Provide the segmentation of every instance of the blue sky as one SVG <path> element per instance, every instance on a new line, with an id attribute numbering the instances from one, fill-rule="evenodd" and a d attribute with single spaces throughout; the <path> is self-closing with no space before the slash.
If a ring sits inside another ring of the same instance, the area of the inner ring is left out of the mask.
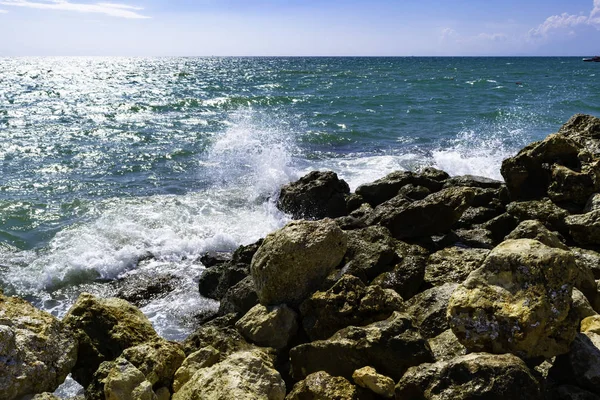
<path id="1" fill-rule="evenodd" d="M 437 0 L 345 0 L 83 0 L 0 0 L 0 55 L 95 55 L 150 56 L 185 55 L 189 56 L 234 55 L 384 55 L 396 56 L 453 55 L 574 55 L 579 56 L 600 54 L 600 0 L 502 0 Z"/>

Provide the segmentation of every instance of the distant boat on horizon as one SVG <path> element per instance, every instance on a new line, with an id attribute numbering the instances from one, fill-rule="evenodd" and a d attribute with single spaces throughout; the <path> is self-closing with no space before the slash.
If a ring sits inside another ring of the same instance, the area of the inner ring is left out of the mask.
<path id="1" fill-rule="evenodd" d="M 583 58 L 583 61 L 586 62 L 600 62 L 600 56 L 593 56 L 595 57 L 587 58 Z"/>

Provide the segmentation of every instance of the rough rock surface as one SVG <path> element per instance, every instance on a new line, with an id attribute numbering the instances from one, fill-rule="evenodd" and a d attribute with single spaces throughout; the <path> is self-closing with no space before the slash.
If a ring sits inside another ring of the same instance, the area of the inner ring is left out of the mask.
<path id="1" fill-rule="evenodd" d="M 547 358 L 567 352 L 576 330 L 576 313 L 570 313 L 573 271 L 575 267 L 574 257 L 570 252 L 550 247 L 531 239 L 507 240 L 492 250 L 480 268 L 472 273 L 452 294 L 448 308 L 448 316 L 452 330 L 469 351 L 487 351 L 493 353 L 504 353 L 509 352 L 528 358 L 543 356 Z"/>
<path id="2" fill-rule="evenodd" d="M 286 305 L 267 307 L 259 304 L 248 311 L 235 325 L 238 330 L 246 339 L 261 346 L 279 349 L 286 347 L 297 331 L 298 327 L 298 317 L 297 313 Z"/>
<path id="3" fill-rule="evenodd" d="M 77 353 L 77 341 L 73 335 L 62 322 L 48 313 L 37 309 L 24 300 L 14 297 L 4 297 L 0 291 L 0 397 L 5 400 L 17 399 L 23 396 L 55 390 L 65 379 L 76 361 Z"/>
<path id="4" fill-rule="evenodd" d="M 568 211 L 556 205 L 550 199 L 545 199 L 541 200 L 537 200 L 513 202 L 507 206 L 507 213 L 516 218 L 519 222 L 527 220 L 537 220 L 543 223 L 549 230 L 563 232 L 565 229 L 565 218 L 570 215 Z"/>
<path id="5" fill-rule="evenodd" d="M 347 232 L 347 250 L 344 258 L 344 262 L 346 273 L 359 277 L 366 284 L 386 269 L 391 269 L 392 264 L 396 258 L 396 240 L 392 238 L 388 229 L 380 226 L 372 226 L 365 228 Z"/>
<path id="6" fill-rule="evenodd" d="M 345 275 L 328 290 L 324 292 L 316 292 L 301 304 L 302 323 L 305 330 L 311 340 L 326 339 L 342 328 L 352 325 L 367 325 L 373 322 L 389 318 L 394 311 L 401 311 L 405 308 L 402 299 L 396 292 L 376 286 L 366 286 L 356 277 L 349 275 Z"/>
<path id="7" fill-rule="evenodd" d="M 247 276 L 235 285 L 228 289 L 220 301 L 218 312 L 219 315 L 225 315 L 231 313 L 243 315 L 258 303 L 258 298 L 254 286 L 254 282 L 251 276 Z"/>
<path id="8" fill-rule="evenodd" d="M 390 398 L 394 397 L 394 381 L 388 377 L 377 373 L 375 369 L 367 366 L 357 370 L 353 374 L 352 378 L 357 385 L 370 390 L 376 394 L 385 398 Z"/>
<path id="9" fill-rule="evenodd" d="M 87 293 L 82 293 L 63 319 L 64 323 L 74 332 L 79 341 L 78 360 L 72 371 L 73 378 L 85 387 L 90 383 L 93 374 L 102 362 L 114 360 L 127 348 L 159 339 L 150 322 L 140 310 L 124 300 L 115 298 L 103 299 L 97 298 Z"/>
<path id="10" fill-rule="evenodd" d="M 473 400 L 477 399 L 496 400 L 542 400 L 541 391 L 538 382 L 521 359 L 511 354 L 496 355 L 484 353 L 473 353 L 447 361 L 443 361 L 432 364 L 423 364 L 409 369 L 396 386 L 396 399 L 453 400 Z"/>
<path id="11" fill-rule="evenodd" d="M 580 324 L 580 331 L 584 333 L 587 332 L 592 332 L 600 335 L 600 315 L 592 315 L 582 319 L 582 320 Z"/>
<path id="12" fill-rule="evenodd" d="M 593 211 L 588 213 L 582 214 L 572 215 L 565 218 L 565 222 L 571 236 L 575 242 L 581 245 L 589 245 L 600 246 L 600 211 Z"/>
<path id="13" fill-rule="evenodd" d="M 559 133 L 578 143 L 588 151 L 595 155 L 600 155 L 600 119 L 594 116 L 582 114 L 575 114 L 559 129 Z"/>
<path id="14" fill-rule="evenodd" d="M 390 229 L 393 237 L 400 239 L 422 237 L 448 231 L 457 222 L 473 200 L 475 193 L 473 189 L 464 187 L 451 187 L 432 194 L 423 199 L 412 202 L 394 198 L 382 204 L 375 208 L 373 218 L 368 224 L 377 223 Z"/>
<path id="15" fill-rule="evenodd" d="M 570 250 L 560 239 L 557 235 L 550 231 L 540 222 L 536 220 L 524 220 L 504 239 L 532 239 L 537 240 L 546 245 L 564 250 Z"/>
<path id="16" fill-rule="evenodd" d="M 264 305 L 278 305 L 284 303 L 291 305 L 298 304 L 316 290 L 321 282 L 342 260 L 347 248 L 347 241 L 345 233 L 331 219 L 325 219 L 320 221 L 293 221 L 281 229 L 268 235 L 252 259 L 251 272 L 259 300 Z"/>
<path id="17" fill-rule="evenodd" d="M 462 345 L 454 334 L 450 328 L 438 335 L 429 339 L 428 342 L 436 361 L 447 361 L 466 354 L 466 348 Z"/>
<path id="18" fill-rule="evenodd" d="M 350 193 L 349 186 L 344 180 L 340 180 L 335 172 L 329 171 L 313 171 L 308 174 L 297 181 L 283 186 L 280 191 L 277 205 L 283 212 L 291 214 L 294 219 L 319 219 L 329 217 L 334 218 L 346 215 L 346 201 L 345 196 Z"/>
<path id="19" fill-rule="evenodd" d="M 355 370 L 367 366 L 371 366 L 381 373 L 396 379 L 400 377 L 408 367 L 426 362 L 432 361 L 433 357 L 428 344 L 413 326 L 412 319 L 409 315 L 395 312 L 390 318 L 362 327 L 350 326 L 339 331 L 327 340 L 321 340 L 303 344 L 290 349 L 290 361 L 294 378 L 301 379 L 314 372 L 325 371 L 334 376 L 344 376 L 349 380 Z"/>
<path id="20" fill-rule="evenodd" d="M 479 267 L 489 252 L 489 250 L 457 247 L 450 247 L 434 253 L 429 256 L 425 270 L 424 281 L 434 286 L 438 286 L 447 283 L 462 283 L 471 272 Z"/>
<path id="21" fill-rule="evenodd" d="M 132 364 L 121 356 L 113 361 L 103 362 L 95 373 L 92 384 L 87 387 L 85 395 L 86 400 L 158 400 L 150 382 L 146 380 L 144 374 Z"/>
<path id="22" fill-rule="evenodd" d="M 557 357 L 552 370 L 550 372 L 561 379 L 574 380 L 577 385 L 600 396 L 600 335 L 593 332 L 578 333 L 568 353 Z"/>
<path id="23" fill-rule="evenodd" d="M 443 285 L 434 287 L 424 291 L 411 298 L 406 304 L 406 312 L 412 316 L 415 323 L 423 337 L 430 338 L 436 336 L 449 328 L 447 317 L 447 313 L 448 303 L 453 292 L 459 285 L 455 283 L 448 283 Z"/>
<path id="24" fill-rule="evenodd" d="M 209 367 L 217 363 L 220 358 L 220 352 L 212 346 L 207 346 L 191 354 L 184 360 L 179 369 L 175 372 L 173 383 L 173 391 L 175 392 L 179 391 L 182 386 L 188 382 L 199 369 Z"/>
<path id="25" fill-rule="evenodd" d="M 272 361 L 260 350 L 235 352 L 224 360 L 210 367 L 199 369 L 188 382 L 181 387 L 173 396 L 172 400 L 184 400 L 207 399 L 221 400 L 242 399 L 284 400 L 286 390 L 285 384 L 280 375 L 273 367 Z"/>
<path id="26" fill-rule="evenodd" d="M 332 376 L 324 371 L 319 371 L 309 375 L 303 380 L 295 384 L 291 391 L 286 398 L 286 400 L 363 400 L 365 396 L 360 396 L 360 393 L 355 386 L 350 383 L 347 379 L 337 376 Z"/>
<path id="27" fill-rule="evenodd" d="M 171 386 L 174 374 L 181 365 L 185 358 L 181 343 L 167 341 L 163 339 L 159 339 L 125 349 L 120 357 L 125 359 L 135 366 L 153 386 L 158 387 L 164 386 L 168 387 Z"/>
<path id="28" fill-rule="evenodd" d="M 235 352 L 252 348 L 253 346 L 246 341 L 234 326 L 237 319 L 235 314 L 229 314 L 213 320 L 201 326 L 185 339 L 183 343 L 185 354 L 189 356 L 192 353 L 208 346 L 212 346 L 220 352 L 223 358 Z"/>

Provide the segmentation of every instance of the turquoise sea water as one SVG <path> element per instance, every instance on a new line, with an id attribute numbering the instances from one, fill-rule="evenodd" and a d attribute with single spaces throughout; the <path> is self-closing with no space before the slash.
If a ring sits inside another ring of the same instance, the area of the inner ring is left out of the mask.
<path id="1" fill-rule="evenodd" d="M 452 174 L 478 174 L 500 179 L 499 163 L 528 143 L 555 131 L 575 112 L 600 115 L 600 64 L 582 62 L 580 58 L 0 58 L 0 287 L 8 294 L 20 294 L 60 317 L 81 290 L 102 290 L 102 282 L 137 273 L 170 273 L 183 278 L 180 287 L 168 297 L 143 308 L 163 335 L 177 339 L 187 335 L 186 319 L 200 309 L 216 305 L 198 296 L 195 283 L 203 268 L 197 257 L 210 250 L 229 250 L 254 241 L 288 221 L 272 204 L 279 186 L 313 169 L 333 169 L 354 188 L 394 170 L 436 166 Z"/>

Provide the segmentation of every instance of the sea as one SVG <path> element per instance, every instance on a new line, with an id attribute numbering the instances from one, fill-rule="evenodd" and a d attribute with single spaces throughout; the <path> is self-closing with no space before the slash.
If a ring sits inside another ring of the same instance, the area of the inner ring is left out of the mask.
<path id="1" fill-rule="evenodd" d="M 196 283 L 204 268 L 199 258 L 207 252 L 230 251 L 240 245 L 252 243 L 291 220 L 274 206 L 280 187 L 313 170 L 334 170 L 352 189 L 397 170 L 417 170 L 431 165 L 454 175 L 473 174 L 501 180 L 500 163 L 527 144 L 554 132 L 576 112 L 600 116 L 600 63 L 583 63 L 581 58 L 510 57 L 284 58 L 88 58 L 36 58 L 0 58 L 0 289 L 7 295 L 18 295 L 61 318 L 82 291 L 111 296 L 110 281 L 146 276 L 172 276 L 178 278 L 176 290 L 142 308 L 160 334 L 169 339 L 183 340 L 193 328 L 196 314 L 219 307 L 217 302 L 199 296 Z"/>

